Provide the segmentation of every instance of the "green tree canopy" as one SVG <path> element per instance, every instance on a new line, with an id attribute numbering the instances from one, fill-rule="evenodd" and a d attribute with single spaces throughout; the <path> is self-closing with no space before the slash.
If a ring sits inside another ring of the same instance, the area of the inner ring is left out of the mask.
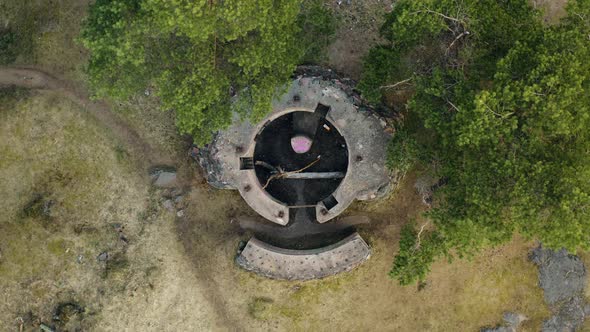
<path id="1" fill-rule="evenodd" d="M 90 50 L 91 56 L 88 68 L 90 82 L 97 95 L 118 98 L 125 98 L 150 86 L 155 88 L 164 109 L 175 109 L 179 130 L 192 135 L 198 143 L 206 143 L 213 132 L 228 125 L 232 118 L 232 109 L 242 115 L 258 118 L 270 110 L 272 98 L 277 94 L 277 89 L 288 80 L 303 53 L 296 40 L 299 29 L 296 23 L 302 1 L 253 0 L 249 1 L 235 0 L 98 0 L 92 6 L 81 36 L 82 43 Z M 230 104 L 233 99 L 235 108 Z"/>
<path id="2" fill-rule="evenodd" d="M 403 242 L 390 275 L 406 284 L 425 277 L 432 262 L 441 256 L 470 255 L 487 246 L 499 244 L 510 240 L 515 232 L 554 248 L 564 247 L 571 251 L 590 248 L 590 60 L 590 0 L 571 1 L 568 7 L 568 16 L 555 26 L 544 26 L 538 12 L 529 7 L 526 0 L 494 1 L 449 0 L 401 1 L 397 3 L 382 31 L 389 42 L 370 51 L 361 88 L 366 95 L 376 100 L 395 82 L 406 80 L 413 83 L 414 94 L 408 104 L 409 111 L 419 117 L 424 127 L 419 133 L 433 136 L 421 148 L 446 184 L 437 192 L 434 208 L 427 214 L 435 227 L 419 235 L 412 227 L 404 229 Z"/>

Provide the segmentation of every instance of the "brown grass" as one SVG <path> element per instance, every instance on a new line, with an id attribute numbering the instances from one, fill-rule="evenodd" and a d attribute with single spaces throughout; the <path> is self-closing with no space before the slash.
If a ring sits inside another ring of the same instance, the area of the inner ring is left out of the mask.
<path id="1" fill-rule="evenodd" d="M 144 141 L 149 142 L 156 148 L 171 155 L 175 155 L 185 153 L 187 149 L 182 138 L 179 135 L 175 125 L 175 115 L 172 110 L 160 110 L 159 99 L 151 93 L 149 96 L 143 95 L 139 95 L 126 102 L 121 102 L 116 105 L 115 110 L 128 124 L 136 130 Z"/>
<path id="2" fill-rule="evenodd" d="M 0 4 L 0 24 L 6 24 L 17 32 L 20 47 L 16 65 L 36 66 L 41 67 L 55 75 L 69 79 L 80 81 L 84 81 L 83 69 L 86 61 L 87 53 L 84 49 L 76 40 L 80 30 L 81 22 L 84 17 L 90 0 L 63 0 L 41 1 L 3 0 Z"/>
<path id="3" fill-rule="evenodd" d="M 385 18 L 385 13 L 391 10 L 391 6 L 394 1 L 388 0 L 375 0 L 351 1 L 351 5 L 342 4 L 338 6 L 336 1 L 329 1 L 325 0 L 326 4 L 330 6 L 338 20 L 339 26 L 335 37 L 335 41 L 328 47 L 328 59 L 325 65 L 354 79 L 359 79 L 362 71 L 362 59 L 368 52 L 370 48 L 380 42 L 379 29 Z"/>
<path id="4" fill-rule="evenodd" d="M 232 262 L 239 237 L 229 219 L 243 209 L 243 203 L 233 194 L 213 191 L 201 186 L 194 187 L 191 197 L 191 219 L 179 224 L 178 235 L 201 283 L 209 302 L 217 311 L 228 327 L 241 327 L 247 330 L 309 331 L 343 330 L 418 331 L 476 330 L 482 326 L 500 324 L 503 311 L 514 311 L 527 315 L 530 319 L 523 329 L 527 331 L 538 330 L 542 321 L 549 314 L 544 304 L 541 291 L 537 286 L 537 269 L 526 258 L 531 245 L 518 239 L 508 245 L 482 253 L 471 261 L 439 262 L 434 266 L 425 289 L 419 292 L 415 286 L 401 287 L 387 276 L 397 244 L 400 226 L 411 219 L 419 217 L 420 199 L 413 189 L 413 176 L 409 176 L 392 199 L 376 204 L 363 204 L 355 208 L 356 213 L 369 213 L 374 223 L 360 233 L 370 241 L 374 250 L 371 259 L 353 272 L 322 280 L 298 283 L 268 280 L 237 269 Z"/>
<path id="5" fill-rule="evenodd" d="M 568 0 L 531 0 L 531 4 L 532 4 L 534 8 L 537 8 L 543 11 L 543 18 L 545 22 L 549 24 L 553 24 L 558 23 L 560 19 L 567 15 L 565 8 Z"/>
<path id="6" fill-rule="evenodd" d="M 142 227 L 137 218 L 139 213 L 144 210 L 146 187 L 127 160 L 118 157 L 115 149 L 118 145 L 80 109 L 53 93 L 41 93 L 12 105 L 11 109 L 4 109 L 0 103 L 0 177 L 3 181 L 0 190 L 0 252 L 0 290 L 3 300 L 0 304 L 0 329 L 11 330 L 15 319 L 30 311 L 47 323 L 54 307 L 60 301 L 78 301 L 92 309 L 104 300 L 109 299 L 110 290 L 99 292 L 105 284 L 104 267 L 95 258 L 103 251 L 125 255 L 125 249 L 112 225 L 119 224 L 125 226 L 126 235 L 131 238 L 140 232 Z M 24 209 L 38 198 L 53 202 L 49 214 L 43 215 L 40 208 L 31 209 L 35 213 L 24 213 Z M 123 283 L 109 279 L 109 284 L 119 288 Z M 121 271 L 126 274 L 129 270 L 122 265 Z"/>

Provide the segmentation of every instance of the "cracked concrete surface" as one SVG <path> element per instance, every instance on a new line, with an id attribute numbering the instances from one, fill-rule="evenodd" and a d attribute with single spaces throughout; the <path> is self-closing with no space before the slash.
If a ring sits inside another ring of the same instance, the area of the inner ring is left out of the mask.
<path id="1" fill-rule="evenodd" d="M 253 170 L 240 170 L 240 157 L 252 157 L 255 145 L 255 138 L 265 124 L 287 113 L 295 111 L 304 111 L 313 112 L 319 102 L 332 108 L 326 118 L 345 138 L 348 147 L 349 169 L 340 185 L 333 194 L 338 203 L 332 209 L 327 209 L 321 201 L 316 207 L 317 220 L 321 223 L 329 221 L 341 213 L 355 200 L 369 200 L 382 197 L 390 191 L 391 181 L 397 175 L 386 168 L 386 149 L 391 136 L 387 131 L 387 123 L 363 104 L 357 96 L 351 93 L 352 89 L 344 89 L 342 83 L 336 79 L 324 79 L 320 77 L 307 77 L 301 76 L 292 81 L 285 94 L 273 103 L 273 111 L 263 120 L 256 125 L 237 119 L 231 127 L 219 133 L 211 144 L 199 151 L 199 159 L 206 172 L 209 183 L 218 188 L 225 189 L 237 189 L 249 205 L 263 217 L 278 224 L 285 225 L 289 222 L 289 207 L 276 200 L 263 190 Z"/>

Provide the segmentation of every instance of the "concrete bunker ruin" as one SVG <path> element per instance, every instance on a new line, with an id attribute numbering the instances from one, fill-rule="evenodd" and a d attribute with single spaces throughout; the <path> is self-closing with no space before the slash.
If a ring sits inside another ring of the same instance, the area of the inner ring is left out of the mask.
<path id="1" fill-rule="evenodd" d="M 199 151 L 198 158 L 210 184 L 220 189 L 237 189 L 243 198 L 263 219 L 241 218 L 240 226 L 254 235 L 238 255 L 235 261 L 243 268 L 271 278 L 297 280 L 320 278 L 350 270 L 370 257 L 370 248 L 354 229 L 361 219 L 334 219 L 355 200 L 368 200 L 382 197 L 389 191 L 392 175 L 385 166 L 386 149 L 390 136 L 386 131 L 386 122 L 365 105 L 349 85 L 333 77 L 303 75 L 293 80 L 284 95 L 273 103 L 273 111 L 264 119 L 256 124 L 236 118 L 232 127 L 217 134 L 213 142 Z"/>
<path id="2" fill-rule="evenodd" d="M 328 210 L 336 204 L 335 199 L 332 194 L 337 189 L 345 175 L 348 167 L 348 151 L 345 139 L 326 117 L 331 107 L 319 103 L 314 112 L 299 110 L 286 113 L 265 124 L 255 138 L 255 147 L 252 161 L 247 162 L 252 165 L 259 182 L 270 196 L 291 209 L 299 207 L 309 207 L 322 201 Z M 297 145 L 298 141 L 303 141 L 303 146 Z"/>

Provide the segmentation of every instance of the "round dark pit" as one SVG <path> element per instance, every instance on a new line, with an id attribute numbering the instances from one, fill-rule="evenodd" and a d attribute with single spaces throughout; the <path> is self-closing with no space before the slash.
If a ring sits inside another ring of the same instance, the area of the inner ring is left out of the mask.
<path id="1" fill-rule="evenodd" d="M 348 166 L 348 151 L 345 139 L 333 125 L 325 117 L 314 112 L 296 111 L 282 115 L 264 126 L 256 138 L 254 154 L 254 166 L 257 177 L 262 187 L 266 185 L 265 190 L 277 200 L 289 206 L 314 205 L 330 196 L 338 187 L 343 177 L 324 179 L 298 179 L 279 177 L 268 181 L 279 169 L 283 172 L 291 172 L 307 168 L 300 173 L 314 173 L 337 172 L 346 174 Z M 298 135 L 305 135 L 313 140 L 310 150 L 305 153 L 296 153 L 291 146 L 291 138 Z"/>

